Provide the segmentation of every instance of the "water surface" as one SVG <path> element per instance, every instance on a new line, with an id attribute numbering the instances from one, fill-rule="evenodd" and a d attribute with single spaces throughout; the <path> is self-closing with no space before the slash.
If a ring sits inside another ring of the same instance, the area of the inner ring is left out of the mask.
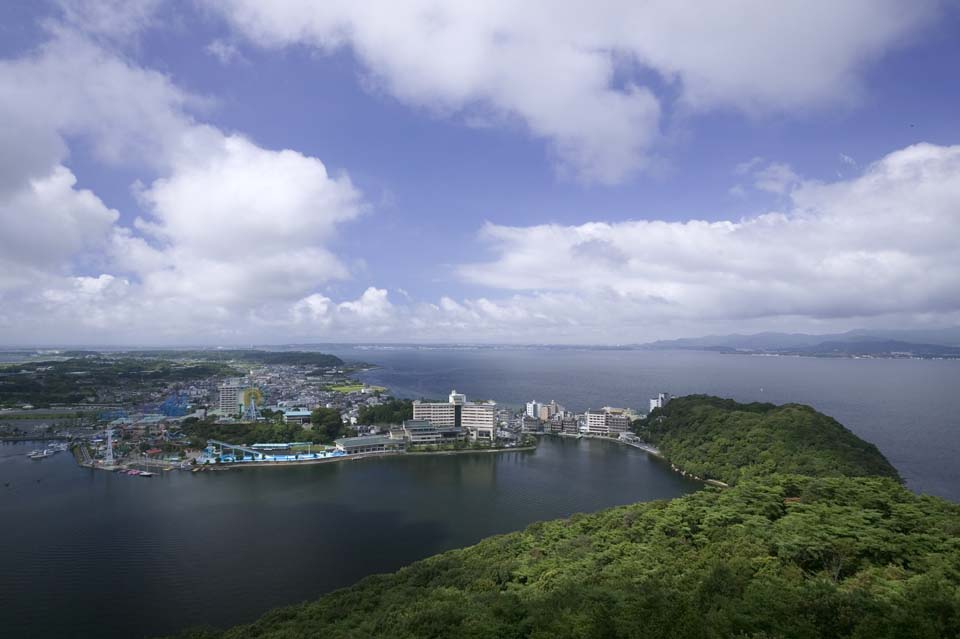
<path id="1" fill-rule="evenodd" d="M 642 500 L 674 497 L 699 488 L 640 451 L 610 442 L 547 438 L 535 452 L 386 458 L 307 466 L 204 473 L 173 472 L 147 480 L 77 467 L 67 452 L 37 463 L 24 456 L 35 444 L 0 445 L 0 546 L 3 550 L 0 626 L 9 637 L 148 637 L 199 624 L 225 626 L 254 619 L 269 608 L 313 598 L 373 573 L 392 571 L 415 560 L 495 534 L 520 529 L 535 521 Z"/>

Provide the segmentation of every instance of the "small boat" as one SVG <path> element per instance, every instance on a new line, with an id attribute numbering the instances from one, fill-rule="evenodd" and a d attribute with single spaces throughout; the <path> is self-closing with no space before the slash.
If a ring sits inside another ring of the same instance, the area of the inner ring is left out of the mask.
<path id="1" fill-rule="evenodd" d="M 41 451 L 35 451 L 29 455 L 30 459 L 35 460 L 41 460 L 54 454 L 53 450 L 45 449 Z"/>

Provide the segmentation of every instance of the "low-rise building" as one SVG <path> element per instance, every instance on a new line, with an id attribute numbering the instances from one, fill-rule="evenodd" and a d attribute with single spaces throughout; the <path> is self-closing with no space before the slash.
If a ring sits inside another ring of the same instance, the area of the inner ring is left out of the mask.
<path id="1" fill-rule="evenodd" d="M 283 423 L 294 423 L 302 425 L 309 425 L 311 420 L 311 411 L 303 409 L 298 409 L 294 410 L 288 410 L 283 413 Z"/>
<path id="2" fill-rule="evenodd" d="M 399 452 L 404 450 L 406 442 L 402 439 L 397 439 L 384 435 L 373 435 L 369 436 L 351 437 L 336 439 L 334 443 L 337 449 L 342 452 L 349 455 L 367 453 L 376 453 Z"/>
<path id="3" fill-rule="evenodd" d="M 403 438 L 409 445 L 439 445 L 456 442 L 465 439 L 465 433 L 462 428 L 454 426 L 439 426 L 429 421 L 413 419 L 404 421 L 402 428 Z M 391 433 L 392 438 L 396 436 Z"/>

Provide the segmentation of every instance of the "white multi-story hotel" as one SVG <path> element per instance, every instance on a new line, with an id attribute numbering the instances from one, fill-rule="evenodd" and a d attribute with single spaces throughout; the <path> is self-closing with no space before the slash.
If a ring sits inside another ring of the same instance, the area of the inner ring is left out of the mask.
<path id="1" fill-rule="evenodd" d="M 496 403 L 492 401 L 484 401 L 480 402 L 470 402 L 462 405 L 462 426 L 467 429 L 472 440 L 494 441 L 496 434 Z"/>
<path id="2" fill-rule="evenodd" d="M 609 432 L 606 422 L 606 413 L 602 411 L 587 410 L 585 414 L 585 424 L 587 429 L 587 433 L 591 435 L 601 435 L 606 436 Z"/>
<path id="3" fill-rule="evenodd" d="M 413 420 L 429 421 L 432 425 L 439 427 L 454 427 L 459 426 L 457 405 L 449 403 L 433 402 L 424 402 L 416 399 L 413 403 Z"/>
<path id="4" fill-rule="evenodd" d="M 491 401 L 468 402 L 466 396 L 453 390 L 450 394 L 447 402 L 425 402 L 417 400 L 413 402 L 413 419 L 427 421 L 438 427 L 451 427 L 464 428 L 469 434 L 471 439 L 491 441 L 495 440 L 496 426 L 496 403 Z"/>
<path id="5" fill-rule="evenodd" d="M 630 423 L 630 417 L 624 409 L 605 409 L 600 411 L 588 410 L 585 414 L 585 419 L 588 434 L 592 435 L 611 436 L 617 436 L 621 433 L 628 431 Z"/>

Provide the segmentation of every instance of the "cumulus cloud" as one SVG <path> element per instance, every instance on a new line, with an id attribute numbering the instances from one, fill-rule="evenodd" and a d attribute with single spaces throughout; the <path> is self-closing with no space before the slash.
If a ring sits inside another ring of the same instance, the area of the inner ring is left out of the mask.
<path id="1" fill-rule="evenodd" d="M 68 273 L 81 256 L 105 249 L 108 236 L 119 214 L 107 207 L 92 192 L 75 188 L 76 178 L 66 167 L 57 164 L 46 176 L 30 179 L 0 199 L 0 294 L 32 284 L 50 274 Z"/>
<path id="2" fill-rule="evenodd" d="M 801 182 L 788 192 L 790 208 L 740 220 L 669 222 L 639 220 L 615 223 L 589 223 L 577 226 L 544 225 L 531 227 L 486 226 L 482 234 L 497 256 L 493 261 L 461 266 L 460 275 L 471 283 L 526 293 L 510 305 L 514 308 L 532 308 L 545 298 L 567 299 L 574 293 L 581 306 L 594 309 L 599 316 L 610 314 L 620 321 L 735 320 L 783 316 L 818 318 L 852 318 L 878 315 L 945 314 L 960 312 L 960 248 L 954 239 L 960 236 L 960 148 L 920 144 L 889 154 L 853 179 L 831 183 Z"/>
<path id="3" fill-rule="evenodd" d="M 347 268 L 325 246 L 338 225 L 360 214 L 360 196 L 347 177 L 331 178 L 320 161 L 291 150 L 268 151 L 239 136 L 215 137 L 210 148 L 177 164 L 171 176 L 159 179 L 139 195 L 152 214 L 149 219 L 136 221 L 138 229 L 161 246 L 155 251 L 135 251 L 143 246 L 134 236 L 134 249 L 119 248 L 129 267 L 140 274 L 147 294 L 165 298 L 202 300 L 227 305 L 261 303 L 304 293 L 326 281 L 347 277 Z"/>
<path id="4" fill-rule="evenodd" d="M 841 3 L 767 2 L 760 0 L 693 4 L 659 0 L 648 2 L 613 1 L 601 3 L 581 1 L 491 2 L 419 0 L 415 2 L 314 2 L 310 0 L 209 0 L 208 4 L 250 40 L 266 48 L 306 44 L 326 53 L 349 48 L 365 67 L 369 81 L 404 102 L 443 114 L 461 114 L 465 121 L 519 120 L 533 136 L 547 140 L 563 167 L 586 181 L 617 183 L 649 162 L 667 106 L 681 111 L 732 108 L 752 113 L 801 111 L 822 106 L 855 103 L 862 90 L 862 68 L 932 20 L 939 5 L 933 0 L 905 4 L 891 0 L 853 0 Z M 672 89 L 657 98 L 651 76 Z M 674 104 L 665 104 L 669 92 L 679 95 Z"/>
<path id="5" fill-rule="evenodd" d="M 196 121 L 190 110 L 205 101 L 180 89 L 166 76 L 138 66 L 69 27 L 53 23 L 48 41 L 23 58 L 0 62 L 0 90 L 12 99 L 0 103 L 0 114 L 10 126 L 0 128 L 0 171 L 0 269 L 0 296 L 18 310 L 4 314 L 5 321 L 30 335 L 59 334 L 68 326 L 102 328 L 106 317 L 132 334 L 157 331 L 185 336 L 200 326 L 230 334 L 229 323 L 246 324 L 277 311 L 289 316 L 289 305 L 332 280 L 349 277 L 348 269 L 329 247 L 338 227 L 363 211 L 362 197 L 346 175 L 331 175 L 320 160 L 292 150 L 266 150 L 247 138 Z M 77 188 L 75 176 L 67 166 L 69 145 L 77 138 L 87 140 L 101 163 L 139 169 L 144 178 L 135 192 L 145 214 L 131 225 L 90 191 Z M 353 313 L 368 317 L 375 311 L 376 295 L 357 299 Z"/>

